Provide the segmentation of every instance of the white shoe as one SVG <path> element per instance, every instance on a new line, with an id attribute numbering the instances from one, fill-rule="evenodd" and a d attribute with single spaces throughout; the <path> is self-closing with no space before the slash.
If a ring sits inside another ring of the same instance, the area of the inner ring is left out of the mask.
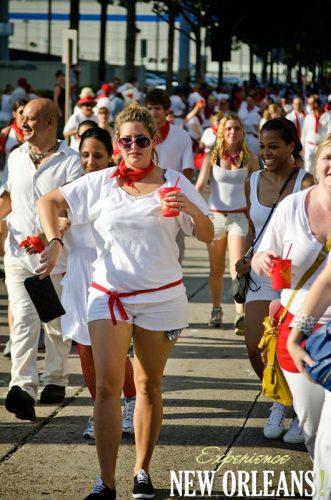
<path id="1" fill-rule="evenodd" d="M 298 417 L 296 415 L 293 419 L 291 424 L 288 430 L 283 437 L 283 441 L 287 443 L 294 443 L 292 444 L 300 443 L 304 443 L 305 440 L 303 432 L 300 428 L 299 423 Z"/>
<path id="2" fill-rule="evenodd" d="M 88 420 L 88 424 L 83 434 L 83 436 L 85 439 L 94 440 L 95 438 L 94 431 L 93 416 L 90 416 Z"/>
<path id="3" fill-rule="evenodd" d="M 135 396 L 129 398 L 125 398 L 124 403 L 123 413 L 122 426 L 122 431 L 125 433 L 134 433 L 134 427 L 133 420 L 134 412 L 135 408 L 136 398 Z"/>
<path id="4" fill-rule="evenodd" d="M 284 430 L 284 420 L 286 415 L 287 407 L 278 403 L 273 403 L 270 411 L 271 411 L 270 415 L 263 429 L 264 435 L 267 439 L 274 439 L 280 436 Z"/>

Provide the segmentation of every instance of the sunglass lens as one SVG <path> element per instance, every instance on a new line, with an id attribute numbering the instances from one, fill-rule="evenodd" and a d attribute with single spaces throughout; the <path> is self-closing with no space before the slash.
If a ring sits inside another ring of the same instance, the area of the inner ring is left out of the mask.
<path id="1" fill-rule="evenodd" d="M 136 143 L 139 148 L 145 148 L 149 146 L 150 144 L 150 139 L 147 137 L 139 137 L 135 139 Z"/>

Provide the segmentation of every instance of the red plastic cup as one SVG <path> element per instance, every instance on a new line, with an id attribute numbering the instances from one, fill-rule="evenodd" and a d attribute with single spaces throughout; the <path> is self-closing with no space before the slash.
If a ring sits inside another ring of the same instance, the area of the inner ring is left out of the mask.
<path id="1" fill-rule="evenodd" d="M 289 288 L 291 287 L 291 260 L 287 259 L 283 259 L 275 258 L 273 261 L 273 268 L 271 272 L 271 283 L 272 289 L 277 290 Z"/>
<path id="2" fill-rule="evenodd" d="M 204 99 L 199 99 L 197 102 L 199 110 L 200 109 L 204 108 L 205 104 L 205 103 Z"/>
<path id="3" fill-rule="evenodd" d="M 179 215 L 179 210 L 173 211 L 167 205 L 163 199 L 168 193 L 176 191 L 176 192 L 180 192 L 181 190 L 180 188 L 176 187 L 165 187 L 167 188 L 162 188 L 160 189 L 160 193 L 161 207 L 163 214 L 164 217 L 174 217 Z"/>

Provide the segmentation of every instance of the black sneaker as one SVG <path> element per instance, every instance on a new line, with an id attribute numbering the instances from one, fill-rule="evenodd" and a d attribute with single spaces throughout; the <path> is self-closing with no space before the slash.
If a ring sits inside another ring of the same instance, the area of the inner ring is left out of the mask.
<path id="1" fill-rule="evenodd" d="M 61 403 L 64 401 L 65 395 L 65 387 L 52 384 L 50 384 L 45 386 L 45 387 L 41 393 L 40 398 L 40 403 L 43 404 L 54 404 Z"/>
<path id="2" fill-rule="evenodd" d="M 115 500 L 116 498 L 116 490 L 115 488 L 111 489 L 106 486 L 103 481 L 101 477 L 97 476 L 95 487 L 94 485 L 92 492 L 83 500 L 86 500 L 96 498 L 102 498 L 110 500 Z"/>
<path id="3" fill-rule="evenodd" d="M 17 386 L 13 386 L 9 391 L 6 397 L 5 406 L 8 412 L 14 413 L 17 418 L 24 420 L 34 420 L 36 415 L 35 414 L 35 408 L 34 410 L 35 403 L 34 399 L 25 391 L 21 387 Z"/>
<path id="4" fill-rule="evenodd" d="M 149 475 L 142 469 L 140 469 L 137 474 L 134 478 L 134 485 L 132 494 L 133 498 L 137 498 L 146 499 L 154 498 L 155 494 L 155 489 L 154 489 Z"/>

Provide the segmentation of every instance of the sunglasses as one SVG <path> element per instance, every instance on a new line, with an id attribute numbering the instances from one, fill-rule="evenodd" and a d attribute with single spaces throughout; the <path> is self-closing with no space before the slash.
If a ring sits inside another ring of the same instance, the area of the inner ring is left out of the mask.
<path id="1" fill-rule="evenodd" d="M 131 148 L 134 143 L 141 149 L 146 148 L 150 146 L 151 141 L 152 140 L 147 137 L 143 136 L 138 136 L 140 137 L 123 137 L 118 139 L 118 142 L 121 147 L 127 150 Z"/>

